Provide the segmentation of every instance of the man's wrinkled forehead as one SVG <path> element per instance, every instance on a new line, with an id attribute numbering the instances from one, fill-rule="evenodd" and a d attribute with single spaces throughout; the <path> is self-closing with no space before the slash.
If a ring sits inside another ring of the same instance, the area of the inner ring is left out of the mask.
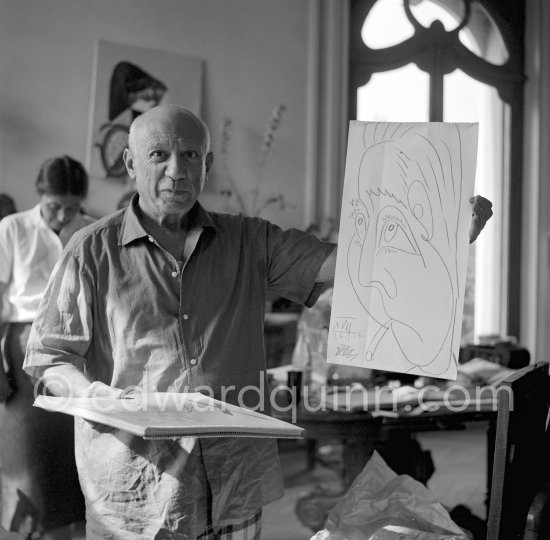
<path id="1" fill-rule="evenodd" d="M 171 134 L 194 134 L 204 136 L 204 128 L 201 122 L 197 119 L 189 114 L 179 113 L 165 113 L 161 114 L 138 117 L 136 121 L 139 131 L 147 131 Z"/>
<path id="2" fill-rule="evenodd" d="M 201 121 L 192 115 L 179 111 L 177 112 L 160 110 L 155 112 L 153 110 L 136 119 L 133 131 L 134 138 L 148 145 L 155 142 L 168 144 L 177 142 L 180 146 L 183 144 L 192 144 L 207 150 L 209 145 L 209 140 L 207 129 Z"/>
<path id="3" fill-rule="evenodd" d="M 146 147 L 154 146 L 160 144 L 164 146 L 192 147 L 206 150 L 206 140 L 203 133 L 199 132 L 183 132 L 179 130 L 153 129 L 145 129 L 138 133 L 138 140 L 141 140 Z"/>

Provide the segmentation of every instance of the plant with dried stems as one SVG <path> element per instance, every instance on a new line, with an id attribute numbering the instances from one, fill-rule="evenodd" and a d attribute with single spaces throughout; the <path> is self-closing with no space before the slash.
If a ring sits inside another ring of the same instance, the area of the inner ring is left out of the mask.
<path id="1" fill-rule="evenodd" d="M 279 104 L 273 109 L 265 127 L 258 163 L 258 171 L 254 187 L 247 196 L 243 194 L 230 172 L 229 165 L 230 144 L 233 136 L 234 124 L 232 118 L 225 118 L 222 124 L 220 149 L 221 155 L 222 167 L 228 186 L 220 190 L 220 195 L 224 198 L 226 209 L 232 209 L 242 214 L 252 216 L 259 216 L 265 210 L 273 205 L 278 205 L 280 209 L 284 209 L 288 204 L 283 194 L 261 198 L 261 185 L 268 156 L 273 148 L 286 107 L 284 104 Z"/>

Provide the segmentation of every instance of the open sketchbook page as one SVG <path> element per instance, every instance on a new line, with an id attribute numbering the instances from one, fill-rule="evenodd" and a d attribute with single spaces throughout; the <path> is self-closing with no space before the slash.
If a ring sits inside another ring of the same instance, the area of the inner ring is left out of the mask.
<path id="1" fill-rule="evenodd" d="M 473 195 L 474 187 L 478 124 L 422 123 L 382 123 L 353 121 L 350 125 L 333 300 L 328 345 L 328 361 L 332 363 L 449 379 L 456 379 L 467 266 L 471 212 L 469 198 Z"/>
<path id="2" fill-rule="evenodd" d="M 169 438 L 186 436 L 203 437 L 237 437 L 241 436 L 279 438 L 302 438 L 306 435 L 303 429 L 288 423 L 251 410 L 228 404 L 199 393 L 153 393 L 140 394 L 122 399 L 91 397 L 93 398 L 71 398 L 47 396 L 37 396 L 34 405 L 50 411 L 65 413 L 127 431 L 145 438 Z"/>

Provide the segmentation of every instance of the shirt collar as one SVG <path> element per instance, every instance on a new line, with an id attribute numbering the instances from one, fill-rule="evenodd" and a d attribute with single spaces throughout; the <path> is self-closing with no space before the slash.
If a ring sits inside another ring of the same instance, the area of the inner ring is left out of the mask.
<path id="1" fill-rule="evenodd" d="M 124 246 L 138 239 L 149 236 L 141 224 L 137 211 L 139 196 L 140 195 L 136 193 L 132 198 L 125 212 L 122 228 L 118 244 Z M 190 229 L 201 229 L 207 227 L 215 230 L 216 227 L 209 213 L 197 201 L 190 211 L 189 216 Z"/>
<path id="2" fill-rule="evenodd" d="M 46 228 L 50 230 L 52 230 L 51 229 L 42 217 L 40 207 L 41 209 L 41 206 L 39 202 L 38 204 L 31 209 L 31 214 L 30 212 L 32 223 L 38 227 L 45 228 Z"/>

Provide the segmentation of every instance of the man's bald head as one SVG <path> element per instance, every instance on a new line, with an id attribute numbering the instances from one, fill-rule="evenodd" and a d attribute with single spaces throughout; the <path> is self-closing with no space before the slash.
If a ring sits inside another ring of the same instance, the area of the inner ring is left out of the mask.
<path id="1" fill-rule="evenodd" d="M 144 129 L 151 130 L 157 123 L 170 124 L 174 130 L 185 132 L 188 129 L 198 129 L 203 133 L 205 145 L 204 152 L 210 153 L 210 133 L 206 124 L 191 111 L 181 106 L 173 104 L 165 104 L 150 109 L 137 117 L 131 124 L 129 132 L 128 146 L 133 153 L 136 149 L 136 142 L 141 133 Z"/>

